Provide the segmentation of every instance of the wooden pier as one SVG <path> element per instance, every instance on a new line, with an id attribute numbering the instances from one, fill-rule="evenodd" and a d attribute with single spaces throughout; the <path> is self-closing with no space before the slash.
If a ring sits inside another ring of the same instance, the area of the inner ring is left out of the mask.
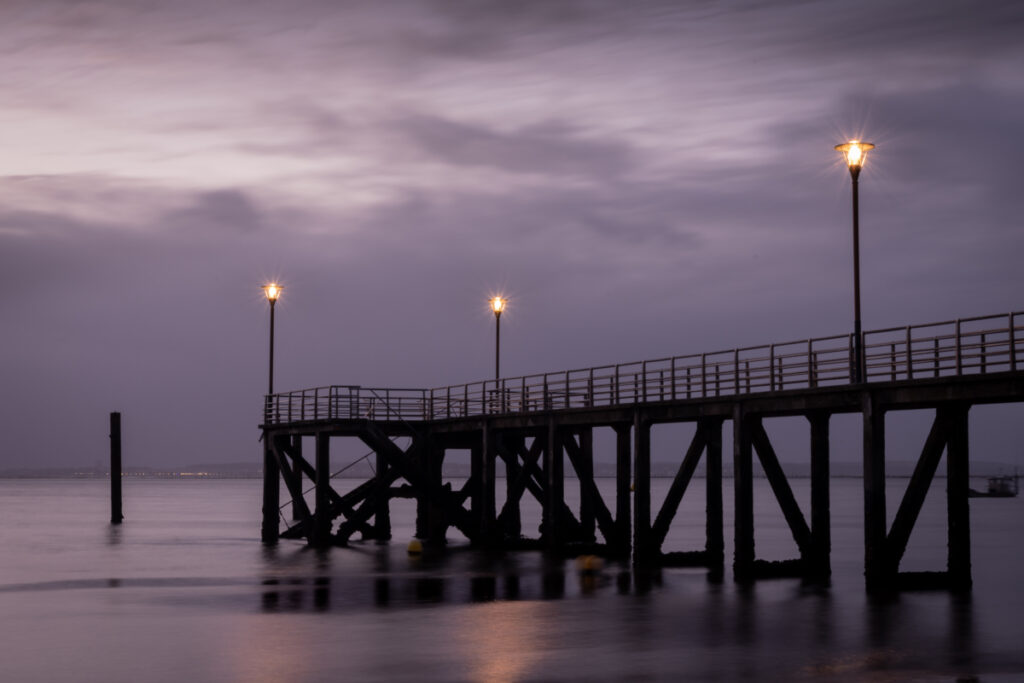
<path id="1" fill-rule="evenodd" d="M 628 559 L 639 565 L 669 564 L 707 567 L 713 576 L 724 574 L 722 433 L 731 428 L 735 521 L 732 573 L 737 581 L 791 575 L 824 580 L 830 575 L 829 428 L 832 414 L 861 413 L 863 424 L 863 470 L 866 585 L 873 592 L 925 585 L 966 591 L 971 585 L 969 504 L 968 412 L 973 405 L 1024 401 L 1024 313 L 1016 313 L 864 332 L 861 347 L 865 382 L 852 383 L 854 338 L 845 335 L 429 389 L 389 389 L 338 385 L 267 395 L 263 423 L 264 463 L 263 542 L 296 537 L 318 546 L 345 545 L 354 537 L 383 540 L 391 538 L 390 501 L 397 496 L 416 499 L 416 535 L 426 544 L 443 544 L 452 527 L 476 546 L 509 549 L 538 547 L 553 553 L 593 553 Z M 900 573 L 900 561 L 943 452 L 947 458 L 948 561 L 945 570 L 920 574 Z M 891 526 L 887 524 L 885 418 L 890 411 L 934 410 L 933 423 Z M 800 557 L 772 564 L 757 559 L 754 542 L 753 459 L 756 455 L 793 535 Z M 811 495 L 809 515 L 801 510 L 762 421 L 781 416 L 805 416 L 810 444 Z M 696 427 L 660 510 L 651 508 L 651 426 L 692 422 Z M 662 552 L 665 539 L 702 458 L 706 485 L 706 534 L 704 547 L 681 553 Z M 359 439 L 372 450 L 376 474 L 363 482 L 333 478 L 329 444 L 335 438 Z M 603 459 L 616 467 L 614 500 L 604 499 L 594 480 L 594 428 L 614 429 L 615 450 Z M 443 482 L 442 465 L 450 449 L 470 452 L 470 477 L 459 489 Z M 544 514 L 539 538 L 523 537 L 519 504 L 527 494 L 537 500 Z M 570 510 L 565 498 L 566 460 L 580 483 L 579 508 Z M 279 495 L 282 478 L 291 496 L 295 520 L 284 520 Z M 502 510 L 496 510 L 497 467 L 503 467 L 507 489 Z M 316 487 L 312 510 L 303 495 L 304 479 Z M 316 439 L 311 461 L 302 451 L 302 437 Z"/>

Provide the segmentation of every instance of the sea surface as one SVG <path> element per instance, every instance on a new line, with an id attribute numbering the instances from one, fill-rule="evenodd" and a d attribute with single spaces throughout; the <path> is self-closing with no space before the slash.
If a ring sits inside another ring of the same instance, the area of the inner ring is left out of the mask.
<path id="1" fill-rule="evenodd" d="M 126 480 L 124 486 L 125 523 L 111 527 L 107 482 L 100 480 L 0 480 L 0 680 L 4 683 L 118 682 L 507 681 L 1024 681 L 1024 499 L 971 499 L 973 591 L 968 597 L 939 592 L 907 592 L 892 600 L 869 600 L 863 586 L 862 494 L 859 479 L 835 479 L 832 484 L 833 578 L 829 587 L 804 586 L 796 579 L 766 580 L 744 588 L 731 581 L 731 480 L 726 480 L 727 578 L 717 584 L 701 569 L 671 569 L 637 574 L 627 564 L 607 563 L 596 578 L 579 574 L 575 560 L 550 560 L 535 552 L 492 554 L 470 550 L 454 529 L 445 553 L 412 558 L 405 550 L 413 534 L 414 508 L 409 501 L 395 501 L 392 511 L 394 539 L 390 544 L 360 543 L 319 553 L 291 540 L 267 550 L 259 542 L 261 483 L 255 480 Z M 904 559 L 904 570 L 945 568 L 945 482 L 935 481 Z M 795 545 L 765 481 L 755 487 L 757 555 L 765 560 L 796 557 Z M 665 550 L 697 550 L 703 547 L 703 480 L 693 481 L 667 540 Z M 888 507 L 891 520 L 907 479 L 889 481 Z M 524 532 L 535 535 L 540 513 L 536 505 L 524 508 Z M 807 511 L 808 481 L 792 482 L 798 499 Z M 654 481 L 655 507 L 668 489 L 669 480 Z M 612 480 L 600 481 L 609 503 Z"/>

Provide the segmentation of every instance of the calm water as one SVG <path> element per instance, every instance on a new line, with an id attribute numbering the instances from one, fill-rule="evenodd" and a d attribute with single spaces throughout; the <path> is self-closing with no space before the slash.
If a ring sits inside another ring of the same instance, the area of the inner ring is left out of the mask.
<path id="1" fill-rule="evenodd" d="M 1024 498 L 971 500 L 974 591 L 969 599 L 938 592 L 905 594 L 891 602 L 872 602 L 863 593 L 860 481 L 833 482 L 833 581 L 830 589 L 803 588 L 798 580 L 764 581 L 742 590 L 728 580 L 715 586 L 700 569 L 668 569 L 649 575 L 633 575 L 627 566 L 609 564 L 594 584 L 582 580 L 571 561 L 550 563 L 534 552 L 492 557 L 455 546 L 443 557 L 409 558 L 404 549 L 412 533 L 412 505 L 398 500 L 393 510 L 395 541 L 316 553 L 290 541 L 269 552 L 258 544 L 260 485 L 258 481 L 125 481 L 125 525 L 110 528 L 106 481 L 0 481 L 3 553 L 0 557 L 0 682 L 122 681 L 312 681 L 699 680 L 950 681 L 975 675 L 982 681 L 1024 681 Z M 942 569 L 945 550 L 944 494 L 941 480 L 928 499 L 904 563 L 904 569 Z M 764 481 L 756 486 L 758 556 L 768 560 L 795 556 L 795 547 Z M 665 550 L 701 549 L 703 528 L 701 480 L 685 499 Z M 890 517 L 906 480 L 893 480 L 889 494 Z M 540 509 L 524 509 L 524 530 L 535 530 Z M 793 487 L 806 510 L 807 481 L 796 480 Z M 667 481 L 656 482 L 656 505 L 667 489 Z M 731 520 L 727 519 L 726 540 L 731 554 Z"/>

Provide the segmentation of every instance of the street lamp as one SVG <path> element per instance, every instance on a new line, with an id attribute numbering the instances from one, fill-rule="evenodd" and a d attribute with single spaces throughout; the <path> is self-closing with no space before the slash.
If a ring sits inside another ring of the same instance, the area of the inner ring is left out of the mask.
<path id="1" fill-rule="evenodd" d="M 858 178 L 868 153 L 876 145 L 856 140 L 852 140 L 846 143 L 836 145 L 834 149 L 841 152 L 850 171 L 852 182 L 853 238 L 854 288 L 854 342 L 853 381 L 858 384 L 865 380 L 865 366 L 862 345 L 860 300 L 859 226 Z"/>
<path id="2" fill-rule="evenodd" d="M 274 318 L 275 304 L 282 292 L 282 287 L 276 283 L 272 282 L 263 286 L 264 293 L 270 305 L 270 327 L 269 350 L 269 374 L 268 395 L 272 395 L 274 390 L 273 388 L 274 384 L 273 380 L 274 376 Z"/>
<path id="3" fill-rule="evenodd" d="M 507 304 L 507 300 L 500 296 L 495 296 L 490 299 L 491 308 L 495 314 L 496 324 L 495 368 L 495 378 L 497 381 L 500 377 L 500 317 Z"/>

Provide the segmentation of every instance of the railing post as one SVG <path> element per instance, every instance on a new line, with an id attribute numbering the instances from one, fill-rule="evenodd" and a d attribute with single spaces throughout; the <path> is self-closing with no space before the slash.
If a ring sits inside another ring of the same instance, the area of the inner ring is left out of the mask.
<path id="1" fill-rule="evenodd" d="M 986 374 L 987 363 L 986 333 L 980 333 L 980 371 L 982 374 Z"/>
<path id="2" fill-rule="evenodd" d="M 670 361 L 670 370 L 671 392 L 671 397 L 673 401 L 676 400 L 676 358 L 672 357 Z"/>
<path id="3" fill-rule="evenodd" d="M 854 341 L 854 335 L 848 335 L 848 365 L 849 369 L 848 376 L 848 380 L 851 384 L 855 382 L 855 369 L 860 360 L 855 358 Z"/>
<path id="4" fill-rule="evenodd" d="M 715 397 L 720 396 L 720 363 L 716 362 L 715 365 Z"/>
<path id="5" fill-rule="evenodd" d="M 317 421 L 319 420 L 319 387 L 314 390 L 314 420 Z"/>
<path id="6" fill-rule="evenodd" d="M 1008 314 L 1009 326 L 1010 368 L 1012 372 L 1016 370 L 1015 325 L 1014 315 L 1012 312 Z"/>
<path id="7" fill-rule="evenodd" d="M 702 392 L 701 397 L 706 399 L 707 395 L 707 382 L 706 359 L 706 354 L 701 354 L 701 386 Z"/>
<path id="8" fill-rule="evenodd" d="M 938 377 L 940 370 L 940 350 L 938 337 L 933 340 L 934 349 L 933 360 L 933 367 L 934 377 Z"/>
<path id="9" fill-rule="evenodd" d="M 735 348 L 734 353 L 734 394 L 740 394 L 740 384 L 739 361 L 739 350 Z"/>
<path id="10" fill-rule="evenodd" d="M 751 388 L 751 380 L 750 365 L 750 361 L 748 358 L 744 363 L 745 367 L 744 371 L 745 375 L 746 393 L 750 394 Z"/>
<path id="11" fill-rule="evenodd" d="M 547 410 L 551 408 L 550 402 L 548 380 L 548 376 L 546 372 L 543 377 L 543 399 L 544 409 Z"/>
<path id="12" fill-rule="evenodd" d="M 619 405 L 620 401 L 620 366 L 616 364 L 615 368 L 614 383 L 615 383 L 614 392 L 614 399 L 615 397 L 614 405 Z"/>
<path id="13" fill-rule="evenodd" d="M 688 400 L 692 397 L 691 378 L 691 372 L 692 368 L 688 365 L 686 369 L 686 396 Z"/>
<path id="14" fill-rule="evenodd" d="M 961 353 L 962 349 L 961 334 L 961 323 L 959 318 L 957 318 L 955 326 L 955 349 L 956 371 L 956 375 L 959 376 L 962 374 L 962 362 Z"/>
<path id="15" fill-rule="evenodd" d="M 815 388 L 813 351 L 813 340 L 808 339 L 807 348 L 808 384 L 808 388 Z"/>
<path id="16" fill-rule="evenodd" d="M 648 398 L 647 391 L 647 362 L 646 360 L 641 363 L 642 379 L 643 402 L 647 402 Z"/>
<path id="17" fill-rule="evenodd" d="M 896 345 L 893 341 L 890 345 L 890 375 L 891 381 L 896 381 Z"/>
<path id="18" fill-rule="evenodd" d="M 524 375 L 521 379 L 521 394 L 520 399 L 521 405 L 520 407 L 522 412 L 527 412 L 529 409 L 529 405 L 528 392 L 526 384 L 526 378 Z"/>
<path id="19" fill-rule="evenodd" d="M 912 344 L 911 329 L 909 325 L 906 329 L 906 352 L 907 374 L 907 379 L 913 379 L 913 365 Z"/>

